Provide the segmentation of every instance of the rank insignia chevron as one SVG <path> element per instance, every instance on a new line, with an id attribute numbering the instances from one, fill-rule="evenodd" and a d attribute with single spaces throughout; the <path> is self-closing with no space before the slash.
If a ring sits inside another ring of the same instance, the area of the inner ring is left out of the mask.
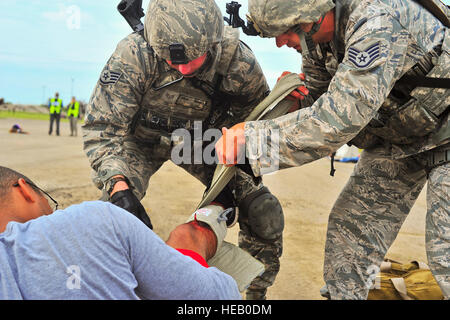
<path id="1" fill-rule="evenodd" d="M 380 44 L 379 42 L 370 46 L 366 49 L 362 51 L 359 50 L 353 47 L 349 47 L 349 59 L 355 66 L 359 68 L 363 68 L 367 67 L 376 60 L 380 58 Z"/>
<path id="2" fill-rule="evenodd" d="M 115 84 L 119 79 L 122 74 L 117 72 L 107 71 L 103 71 L 100 76 L 100 83 L 104 85 L 113 84 Z"/>

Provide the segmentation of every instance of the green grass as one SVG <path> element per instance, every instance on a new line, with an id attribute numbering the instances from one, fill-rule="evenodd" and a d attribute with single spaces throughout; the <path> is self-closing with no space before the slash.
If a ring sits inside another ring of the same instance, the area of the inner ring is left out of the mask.
<path id="1" fill-rule="evenodd" d="M 4 111 L 0 111 L 0 119 L 5 118 L 27 119 L 38 120 L 49 120 L 50 118 L 49 114 L 45 114 L 28 112 L 16 111 L 17 112 L 7 111 L 2 110 Z M 62 123 L 63 122 L 68 122 L 68 118 L 61 118 Z"/>
<path id="2" fill-rule="evenodd" d="M 44 114 L 28 112 L 16 111 L 17 112 L 9 111 L 0 111 L 0 118 L 12 118 L 25 119 L 44 120 L 49 120 L 49 116 L 48 114 Z"/>

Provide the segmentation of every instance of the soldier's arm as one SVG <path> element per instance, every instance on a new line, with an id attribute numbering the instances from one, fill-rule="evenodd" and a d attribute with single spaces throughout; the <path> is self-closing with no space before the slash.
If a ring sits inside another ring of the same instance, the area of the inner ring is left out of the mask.
<path id="1" fill-rule="evenodd" d="M 380 15 L 357 24 L 355 29 L 347 30 L 346 54 L 330 84 L 327 92 L 322 95 L 312 106 L 273 120 L 246 123 L 245 132 L 247 139 L 247 150 L 250 144 L 253 149 L 262 152 L 266 150 L 276 150 L 268 157 L 261 157 L 251 165 L 255 175 L 260 175 L 262 168 L 275 170 L 272 160 L 279 159 L 279 168 L 298 166 L 321 158 L 330 154 L 349 141 L 359 133 L 375 115 L 388 95 L 394 84 L 402 75 L 403 65 L 408 45 L 411 40 L 407 31 L 400 25 L 396 19 L 388 15 Z M 367 61 L 371 62 L 366 66 L 364 61 L 354 60 L 357 52 L 369 51 Z M 262 145 L 267 145 L 265 150 Z M 280 151 L 278 156 L 275 151 Z"/>
<path id="2" fill-rule="evenodd" d="M 232 93 L 233 97 L 230 109 L 233 115 L 232 124 L 244 121 L 254 108 L 261 101 L 267 96 L 270 90 L 262 70 L 253 53 L 250 48 L 242 42 L 240 42 L 230 65 L 227 75 L 222 82 L 222 89 L 226 92 Z"/>
<path id="3" fill-rule="evenodd" d="M 146 42 L 138 35 L 134 34 L 129 36 L 120 42 L 102 72 L 86 110 L 85 122 L 83 126 L 84 148 L 94 172 L 94 182 L 101 190 L 107 181 L 114 176 L 121 175 L 127 177 L 138 197 L 142 197 L 145 192 L 144 187 L 147 183 L 145 171 L 139 172 L 139 168 L 145 167 L 146 157 L 135 138 L 130 133 L 131 125 L 138 110 L 144 93 L 152 73 L 152 67 L 150 63 L 150 54 Z"/>
<path id="4" fill-rule="evenodd" d="M 316 62 L 311 59 L 306 59 L 302 58 L 302 71 L 305 75 L 305 85 L 309 91 L 309 94 L 304 98 L 306 99 L 300 101 L 300 108 L 306 108 L 312 106 L 315 101 L 323 94 L 327 92 L 329 84 L 332 78 L 332 77 L 325 67 L 324 61 Z"/>

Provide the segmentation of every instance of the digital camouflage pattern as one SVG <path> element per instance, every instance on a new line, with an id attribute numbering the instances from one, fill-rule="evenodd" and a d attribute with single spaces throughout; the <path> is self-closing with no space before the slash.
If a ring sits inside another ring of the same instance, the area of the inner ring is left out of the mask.
<path id="1" fill-rule="evenodd" d="M 110 177 L 120 174 L 126 176 L 129 180 L 133 191 L 140 200 L 145 196 L 151 176 L 161 167 L 164 162 L 171 159 L 171 150 L 178 143 L 171 139 L 172 132 L 183 127 L 191 132 L 196 121 L 201 123 L 203 132 L 209 128 L 229 127 L 244 120 L 252 110 L 270 91 L 263 73 L 252 52 L 244 43 L 239 41 L 239 32 L 231 27 L 224 27 L 222 41 L 213 48 L 215 56 L 209 58 L 194 79 L 184 78 L 175 70 L 169 67 L 165 60 L 156 54 L 141 35 L 133 33 L 120 42 L 102 72 L 89 102 L 83 127 L 84 148 L 93 169 L 93 181 L 99 189 L 108 190 Z M 246 238 L 239 243 L 241 248 L 251 252 L 254 247 L 263 247 L 274 252 L 274 256 L 267 254 L 260 258 L 267 270 L 260 278 L 267 279 L 263 291 L 272 284 L 278 271 L 278 267 L 272 268 L 270 264 L 279 264 L 279 243 L 268 243 L 256 238 Z M 262 178 L 255 178 L 239 170 L 235 178 L 230 182 L 237 204 L 249 194 L 263 187 Z M 206 185 L 210 184 L 216 165 L 195 165 L 182 164 L 179 165 Z M 183 34 L 185 26 L 178 24 L 181 29 L 173 30 L 176 35 Z M 239 226 L 245 230 L 252 228 L 243 222 Z M 214 88 L 212 97 L 206 89 Z M 165 2 L 174 5 L 174 0 Z M 198 1 L 185 1 L 192 4 Z M 154 1 L 159 4 L 163 1 Z"/>
<path id="2" fill-rule="evenodd" d="M 271 0 L 249 0 L 249 13 L 248 17 L 254 24 L 256 30 L 260 32 L 262 37 L 275 37 L 287 31 L 293 27 L 301 23 L 306 23 L 317 22 L 323 14 L 334 8 L 334 4 L 332 0 L 293 0 L 289 1 Z"/>
<path id="3" fill-rule="evenodd" d="M 386 253 L 394 241 L 409 212 L 427 181 L 426 159 L 422 154 L 402 159 L 392 159 L 389 151 L 382 147 L 363 152 L 349 180 L 332 208 L 329 219 L 325 249 L 324 274 L 328 289 L 333 299 L 366 299 L 377 269 L 383 261 Z M 450 214 L 449 209 L 450 181 L 450 163 L 433 168 L 429 174 L 427 192 L 426 245 L 428 263 L 446 298 L 450 298 L 450 245 Z"/>
<path id="4" fill-rule="evenodd" d="M 347 142 L 365 150 L 352 176 L 338 199 L 330 217 L 325 264 L 325 279 L 333 298 L 366 298 L 368 290 L 366 286 L 367 270 L 371 264 L 379 265 L 426 180 L 427 164 L 419 159 L 428 156 L 439 148 L 449 149 L 450 136 L 449 121 L 450 89 L 414 88 L 414 84 L 398 81 L 404 74 L 450 77 L 450 32 L 431 14 L 415 2 L 407 0 L 336 0 L 335 17 L 335 39 L 329 43 L 317 45 L 318 60 L 303 59 L 303 71 L 306 75 L 306 85 L 310 92 L 299 111 L 271 120 L 246 123 L 245 130 L 248 145 L 260 152 L 266 148 L 278 149 L 280 168 L 298 166 L 328 156 Z M 450 232 L 449 223 L 448 163 L 432 170 L 428 178 L 432 190 L 428 189 L 427 248 L 431 269 L 446 297 L 450 298 L 449 283 Z M 271 163 L 257 161 L 252 163 L 253 172 L 258 176 L 261 168 L 268 169 Z M 279 131 L 279 146 L 264 140 L 275 130 Z"/>
<path id="5" fill-rule="evenodd" d="M 224 25 L 222 15 L 214 0 L 153 0 L 150 1 L 145 19 L 145 37 L 158 56 L 164 59 L 170 60 L 169 45 L 178 43 L 184 45 L 186 55 L 190 61 L 200 57 L 222 41 Z M 201 15 L 197 12 L 205 12 Z"/>
<path id="6" fill-rule="evenodd" d="M 239 246 L 248 252 L 258 260 L 265 264 L 265 271 L 262 276 L 257 277 L 251 284 L 247 291 L 246 296 L 246 300 L 262 300 L 266 298 L 267 288 L 273 284 L 280 269 L 280 258 L 282 254 L 283 244 L 282 236 L 272 241 L 262 241 L 258 238 L 252 235 L 251 228 L 248 222 L 248 218 L 239 216 L 239 222 L 241 230 L 239 231 L 238 238 Z"/>

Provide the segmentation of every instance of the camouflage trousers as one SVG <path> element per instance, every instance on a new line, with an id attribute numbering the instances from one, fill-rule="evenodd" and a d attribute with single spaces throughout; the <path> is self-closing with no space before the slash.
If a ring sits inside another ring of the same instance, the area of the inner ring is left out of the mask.
<path id="1" fill-rule="evenodd" d="M 266 296 L 267 288 L 273 284 L 280 269 L 280 258 L 282 254 L 282 236 L 281 236 L 273 241 L 266 241 L 260 238 L 253 236 L 251 232 L 251 228 L 245 220 L 245 217 L 240 218 L 239 222 L 241 230 L 240 229 L 238 241 L 240 247 L 249 253 L 258 260 L 264 263 L 265 271 L 262 275 L 257 277 L 251 284 L 247 290 L 246 295 L 246 300 L 265 300 Z"/>
<path id="2" fill-rule="evenodd" d="M 446 299 L 450 299 L 450 208 L 449 204 L 450 190 L 450 163 L 443 164 L 430 170 L 426 170 L 426 159 L 424 154 L 397 160 L 390 159 L 388 150 L 381 148 L 363 152 L 360 159 L 346 185 L 334 205 L 329 218 L 325 251 L 324 278 L 332 299 L 366 299 L 374 278 L 373 270 L 377 270 L 395 239 L 404 221 L 422 189 L 427 181 L 426 251 L 430 268 Z"/>

